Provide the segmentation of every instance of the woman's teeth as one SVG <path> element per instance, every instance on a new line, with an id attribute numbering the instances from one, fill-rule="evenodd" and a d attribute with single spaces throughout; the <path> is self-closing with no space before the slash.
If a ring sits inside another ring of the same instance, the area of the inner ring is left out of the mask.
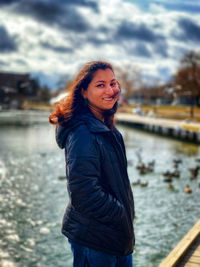
<path id="1" fill-rule="evenodd" d="M 107 98 L 102 98 L 105 100 L 112 100 L 113 98 L 114 97 L 111 97 Z"/>

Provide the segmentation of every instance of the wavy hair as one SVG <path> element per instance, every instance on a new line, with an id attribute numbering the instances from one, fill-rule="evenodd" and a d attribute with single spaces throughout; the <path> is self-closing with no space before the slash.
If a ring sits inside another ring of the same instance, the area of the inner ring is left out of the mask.
<path id="1" fill-rule="evenodd" d="M 75 116 L 75 115 L 82 114 L 87 111 L 88 111 L 88 107 L 85 105 L 83 96 L 82 95 L 81 90 L 87 90 L 88 86 L 92 80 L 96 71 L 100 69 L 102 70 L 109 69 L 114 73 L 113 67 L 110 63 L 102 61 L 92 61 L 85 64 L 79 72 L 76 77 L 69 91 L 69 95 L 60 100 L 55 106 L 55 108 L 49 117 L 49 122 L 52 124 L 56 124 L 63 125 Z M 112 129 L 114 125 L 114 115 L 117 110 L 117 101 L 111 109 L 105 111 L 103 115 L 105 123 L 108 127 Z"/>

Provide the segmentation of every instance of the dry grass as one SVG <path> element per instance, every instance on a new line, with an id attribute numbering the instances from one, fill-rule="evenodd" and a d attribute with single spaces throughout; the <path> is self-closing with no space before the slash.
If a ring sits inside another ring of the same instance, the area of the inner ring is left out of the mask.
<path id="1" fill-rule="evenodd" d="M 191 118 L 190 112 L 191 108 L 187 106 L 152 106 L 142 105 L 141 108 L 144 115 L 146 115 L 151 112 L 155 114 L 156 117 L 165 118 L 175 119 L 180 120 L 190 119 L 200 122 L 200 108 L 195 107 L 194 110 L 194 116 L 195 117 Z M 133 113 L 133 109 L 137 107 L 137 105 L 128 105 L 124 106 L 121 106 L 118 110 L 122 112 Z"/>
<path id="2" fill-rule="evenodd" d="M 177 119 L 180 120 L 191 119 L 191 118 L 190 113 L 190 107 L 186 106 L 151 106 L 143 105 L 141 106 L 143 114 L 146 115 L 151 112 L 153 112 L 154 113 L 156 117 L 163 118 Z M 51 111 L 53 108 L 53 106 L 49 104 L 41 103 L 33 103 L 27 101 L 23 103 L 22 108 L 27 110 L 34 109 L 34 110 Z M 124 105 L 119 107 L 119 112 L 133 113 L 133 109 L 137 107 L 137 105 Z M 199 122 L 200 122 L 200 108 L 195 107 L 194 110 L 194 116 L 192 120 Z"/>
<path id="3" fill-rule="evenodd" d="M 21 106 L 24 110 L 38 110 L 45 111 L 49 111 L 53 108 L 52 107 L 50 104 L 42 103 L 37 103 L 25 101 L 24 102 Z"/>

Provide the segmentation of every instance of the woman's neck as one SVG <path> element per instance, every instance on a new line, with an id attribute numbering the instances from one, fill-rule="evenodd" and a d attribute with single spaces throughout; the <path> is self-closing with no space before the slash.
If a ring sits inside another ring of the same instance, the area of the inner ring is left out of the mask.
<path id="1" fill-rule="evenodd" d="M 94 114 L 95 117 L 103 122 L 104 122 L 104 120 L 103 111 L 95 107 L 89 103 L 88 102 L 88 106 L 93 114 Z"/>

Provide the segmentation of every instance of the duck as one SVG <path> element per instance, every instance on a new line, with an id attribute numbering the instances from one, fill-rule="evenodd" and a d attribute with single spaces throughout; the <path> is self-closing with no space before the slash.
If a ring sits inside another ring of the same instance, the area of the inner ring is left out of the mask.
<path id="1" fill-rule="evenodd" d="M 167 171 L 163 173 L 162 172 L 163 176 L 170 177 L 171 177 L 171 172 L 167 170 Z"/>
<path id="2" fill-rule="evenodd" d="M 65 180 L 66 178 L 66 176 L 59 176 L 58 179 L 61 180 Z"/>
<path id="3" fill-rule="evenodd" d="M 168 183 L 168 189 L 174 189 L 174 187 L 172 183 Z"/>
<path id="4" fill-rule="evenodd" d="M 140 185 L 140 183 L 141 183 L 139 179 L 135 182 L 132 182 L 131 185 L 133 186 Z"/>
<path id="5" fill-rule="evenodd" d="M 179 178 L 180 176 L 180 171 L 176 169 L 174 172 L 167 171 L 163 173 L 163 176 L 170 178 L 174 178 L 172 177 L 176 178 Z"/>
<path id="6" fill-rule="evenodd" d="M 145 174 L 149 172 L 152 172 L 153 171 L 153 167 L 152 167 L 150 163 L 150 165 L 146 165 L 142 162 L 139 162 L 137 166 L 136 167 L 140 172 L 141 175 Z"/>
<path id="7" fill-rule="evenodd" d="M 181 159 L 174 159 L 173 162 L 174 169 L 175 167 L 177 169 L 179 166 L 180 163 L 181 165 L 182 161 Z"/>
<path id="8" fill-rule="evenodd" d="M 148 165 L 148 169 L 149 171 L 153 171 L 155 166 L 155 160 L 153 160 L 149 162 Z"/>
<path id="9" fill-rule="evenodd" d="M 172 178 L 170 177 L 168 177 L 163 180 L 163 181 L 167 183 L 171 183 L 172 182 Z"/>
<path id="10" fill-rule="evenodd" d="M 146 183 L 140 183 L 140 186 L 143 187 L 147 187 L 148 186 L 148 182 L 144 182 Z"/>
<path id="11" fill-rule="evenodd" d="M 172 173 L 174 178 L 180 178 L 180 171 L 176 169 L 173 173 Z"/>
<path id="12" fill-rule="evenodd" d="M 186 185 L 185 190 L 184 188 L 185 193 L 189 193 L 188 194 L 192 193 L 192 190 L 189 185 Z"/>
<path id="13" fill-rule="evenodd" d="M 196 168 L 191 168 L 189 169 L 191 176 L 190 175 L 190 180 L 196 179 L 197 178 L 200 167 L 198 166 L 194 167 Z"/>

